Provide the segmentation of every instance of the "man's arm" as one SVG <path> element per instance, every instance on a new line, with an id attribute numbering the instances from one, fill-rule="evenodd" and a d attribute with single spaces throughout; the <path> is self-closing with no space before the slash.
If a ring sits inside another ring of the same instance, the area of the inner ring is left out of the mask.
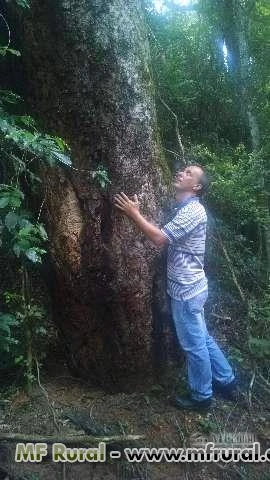
<path id="1" fill-rule="evenodd" d="M 140 213 L 139 209 L 139 205 L 137 195 L 134 196 L 134 201 L 130 200 L 122 191 L 121 194 L 116 194 L 114 201 L 115 206 L 131 219 L 132 219 L 139 229 L 149 239 L 158 247 L 161 247 L 169 243 L 168 237 L 157 227 L 145 219 L 145 217 Z"/>

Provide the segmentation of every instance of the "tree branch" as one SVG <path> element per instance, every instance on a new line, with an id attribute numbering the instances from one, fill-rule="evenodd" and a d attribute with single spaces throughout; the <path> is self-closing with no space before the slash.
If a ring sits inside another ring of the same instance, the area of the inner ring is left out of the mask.
<path id="1" fill-rule="evenodd" d="M 89 446 L 91 444 L 95 444 L 100 442 L 104 442 L 109 444 L 117 442 L 122 443 L 139 440 L 145 437 L 141 435 L 127 435 L 123 436 L 117 435 L 113 436 L 99 437 L 84 435 L 67 435 L 61 436 L 52 435 L 44 436 L 36 434 L 9 433 L 0 432 L 0 442 L 4 441 L 17 442 L 21 442 L 25 443 L 29 442 L 36 443 L 46 443 L 51 444 L 56 443 L 73 444 Z"/>
<path id="2" fill-rule="evenodd" d="M 1 16 L 7 28 L 8 32 L 8 44 L 5 46 L 1 48 L 3 48 L 8 49 L 10 44 L 11 38 L 10 29 L 8 24 L 4 16 L 0 13 L 0 18 Z"/>
<path id="3" fill-rule="evenodd" d="M 243 291 L 237 279 L 232 263 L 226 248 L 219 233 L 217 229 L 216 229 L 219 241 L 225 257 L 228 263 L 229 268 L 231 272 L 233 280 L 240 294 L 242 301 L 245 301 L 245 296 Z"/>
<path id="4" fill-rule="evenodd" d="M 158 96 L 161 102 L 165 107 L 171 114 L 173 117 L 175 121 L 175 123 L 176 137 L 178 142 L 179 148 L 180 157 L 185 166 L 186 164 L 184 157 L 185 154 L 184 149 L 181 138 L 179 130 L 179 124 L 177 115 L 173 112 L 173 111 L 161 97 L 159 94 Z"/>

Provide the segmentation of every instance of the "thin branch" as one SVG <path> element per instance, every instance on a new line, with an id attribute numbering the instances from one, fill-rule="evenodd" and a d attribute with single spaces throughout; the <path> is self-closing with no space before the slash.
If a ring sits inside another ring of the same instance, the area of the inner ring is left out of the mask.
<path id="1" fill-rule="evenodd" d="M 183 163 L 186 164 L 184 157 L 184 149 L 181 138 L 179 130 L 179 124 L 177 115 L 173 112 L 173 111 L 161 97 L 159 94 L 158 96 L 161 102 L 165 107 L 170 112 L 173 117 L 175 121 L 175 125 L 176 135 L 179 147 L 180 157 Z"/>
<path id="2" fill-rule="evenodd" d="M 7 188 L 10 189 L 15 188 L 13 185 L 9 184 L 10 185 L 6 184 L 0 184 L 0 189 L 2 189 L 3 187 L 3 189 Z"/>
<path id="3" fill-rule="evenodd" d="M 261 286 L 259 283 L 259 279 L 253 274 L 248 270 L 246 270 L 246 274 L 252 279 L 256 281 L 256 288 L 260 290 L 261 292 L 265 292 L 265 287 L 263 283 L 261 281 Z M 241 247 L 243 251 L 246 251 L 250 256 L 250 250 L 242 245 Z M 210 239 L 215 241 L 219 241 L 218 240 L 214 235 L 210 235 L 209 238 Z"/>
<path id="4" fill-rule="evenodd" d="M 210 315 L 216 318 L 226 320 L 231 320 L 231 317 L 228 316 L 224 316 L 213 313 L 210 313 Z"/>
<path id="5" fill-rule="evenodd" d="M 55 412 L 50 402 L 48 393 L 41 383 L 40 380 L 40 372 L 38 362 L 36 358 L 36 360 L 37 378 L 38 384 L 46 399 L 50 410 L 53 418 L 53 422 L 57 430 L 60 431 L 60 427 L 58 423 L 57 422 Z"/>
<path id="6" fill-rule="evenodd" d="M 183 158 L 179 155 L 180 154 L 172 150 L 170 150 L 166 148 L 164 148 L 164 150 L 172 154 L 181 159 Z"/>
<path id="7" fill-rule="evenodd" d="M 184 156 L 184 149 L 182 141 L 179 130 L 179 125 L 178 118 L 177 116 L 164 100 L 161 97 L 159 93 L 158 96 L 161 102 L 165 107 L 171 114 L 173 117 L 175 121 L 175 126 L 177 142 L 178 142 L 180 155 L 178 154 L 179 157 L 182 161 L 185 166 L 186 164 Z M 163 48 L 159 43 L 150 25 L 146 22 L 147 26 L 157 45 L 160 50 L 160 55 L 165 65 L 167 64 L 166 59 L 165 52 Z M 174 154 L 176 153 L 172 152 L 170 152 Z"/>
<path id="8" fill-rule="evenodd" d="M 225 246 L 220 235 L 220 234 L 217 229 L 216 229 L 219 241 L 225 257 L 228 263 L 229 268 L 231 272 L 233 280 L 240 294 L 242 301 L 245 301 L 245 296 L 241 287 L 237 279 L 233 266 L 232 262 Z"/>
<path id="9" fill-rule="evenodd" d="M 256 371 L 254 371 L 251 379 L 248 391 L 248 401 L 250 408 L 252 404 L 252 390 L 254 383 L 256 375 Z"/>
<path id="10" fill-rule="evenodd" d="M 260 382 L 260 386 L 266 391 L 270 394 L 270 383 L 259 373 L 258 372 L 258 377 L 263 381 L 265 385 L 263 386 Z"/>
<path id="11" fill-rule="evenodd" d="M 149 31 L 152 36 L 158 47 L 162 52 L 163 58 L 164 59 L 165 54 L 164 50 L 162 46 L 157 39 L 157 38 L 148 22 L 146 22 L 147 28 L 148 26 Z"/>
<path id="12" fill-rule="evenodd" d="M 177 416 L 172 417 L 174 418 L 174 422 L 178 430 L 180 436 L 182 440 L 182 446 L 185 447 L 186 445 L 186 440 L 184 434 L 178 421 L 176 417 Z"/>
<path id="13" fill-rule="evenodd" d="M 103 437 L 98 437 L 86 435 L 68 435 L 62 436 L 52 435 L 44 436 L 36 434 L 9 433 L 0 432 L 0 441 L 21 442 L 25 443 L 30 442 L 37 443 L 39 442 L 51 444 L 56 443 L 73 444 L 89 446 L 90 442 L 91 443 L 95 444 L 100 442 L 111 443 L 117 442 L 124 443 L 126 442 L 140 440 L 145 437 L 141 435 L 129 435 L 121 436 L 119 435 Z"/>
<path id="14" fill-rule="evenodd" d="M 7 28 L 8 32 L 8 42 L 7 46 L 1 48 L 8 49 L 10 44 L 11 39 L 11 35 L 9 26 L 4 16 L 0 13 L 0 18 L 1 16 Z"/>
<path id="15" fill-rule="evenodd" d="M 44 197 L 44 198 L 41 204 L 37 219 L 37 223 L 39 222 L 41 214 L 46 198 L 46 193 Z"/>

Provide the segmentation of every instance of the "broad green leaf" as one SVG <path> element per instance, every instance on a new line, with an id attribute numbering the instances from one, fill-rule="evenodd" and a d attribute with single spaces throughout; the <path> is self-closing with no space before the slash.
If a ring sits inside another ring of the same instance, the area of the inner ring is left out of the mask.
<path id="1" fill-rule="evenodd" d="M 61 151 L 64 151 L 68 149 L 69 148 L 65 141 L 61 138 L 59 137 L 55 137 L 55 140 Z"/>
<path id="2" fill-rule="evenodd" d="M 37 253 L 34 248 L 32 248 L 28 249 L 25 253 L 26 257 L 31 261 L 34 263 L 36 263 L 40 262 L 40 257 Z"/>
<path id="3" fill-rule="evenodd" d="M 27 250 L 32 247 L 32 242 L 27 238 L 23 238 L 18 240 L 17 244 L 21 251 L 24 252 Z"/>
<path id="4" fill-rule="evenodd" d="M 9 198 L 7 196 L 3 196 L 1 197 L 0 198 L 0 209 L 5 208 L 9 203 Z"/>
<path id="5" fill-rule="evenodd" d="M 16 196 L 11 196 L 10 194 L 9 198 L 9 202 L 8 202 L 10 206 L 18 208 L 21 206 L 21 199 Z"/>
<path id="6" fill-rule="evenodd" d="M 41 263 L 42 261 L 41 254 L 46 253 L 46 251 L 41 249 L 35 248 L 29 248 L 25 253 L 26 257 L 31 261 L 34 263 Z"/>
<path id="7" fill-rule="evenodd" d="M 19 217 L 18 223 L 21 228 L 23 228 L 27 226 L 32 225 L 30 221 L 26 218 L 23 218 Z"/>
<path id="8" fill-rule="evenodd" d="M 19 238 L 21 239 L 26 237 L 30 235 L 33 231 L 34 226 L 29 220 L 24 227 L 19 230 L 18 235 Z"/>
<path id="9" fill-rule="evenodd" d="M 5 224 L 9 231 L 13 230 L 16 226 L 19 218 L 18 215 L 13 212 L 10 212 L 6 215 L 5 220 Z"/>

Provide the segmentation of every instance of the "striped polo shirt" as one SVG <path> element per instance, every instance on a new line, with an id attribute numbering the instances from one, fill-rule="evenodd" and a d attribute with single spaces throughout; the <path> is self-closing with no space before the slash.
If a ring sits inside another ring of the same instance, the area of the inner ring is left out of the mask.
<path id="1" fill-rule="evenodd" d="M 161 229 L 167 237 L 169 241 L 167 263 L 167 291 L 170 296 L 177 300 L 186 300 L 195 296 L 207 289 L 208 282 L 204 270 L 204 260 L 207 218 L 206 212 L 204 207 L 200 202 L 198 196 L 192 196 L 177 205 L 174 218 Z"/>

